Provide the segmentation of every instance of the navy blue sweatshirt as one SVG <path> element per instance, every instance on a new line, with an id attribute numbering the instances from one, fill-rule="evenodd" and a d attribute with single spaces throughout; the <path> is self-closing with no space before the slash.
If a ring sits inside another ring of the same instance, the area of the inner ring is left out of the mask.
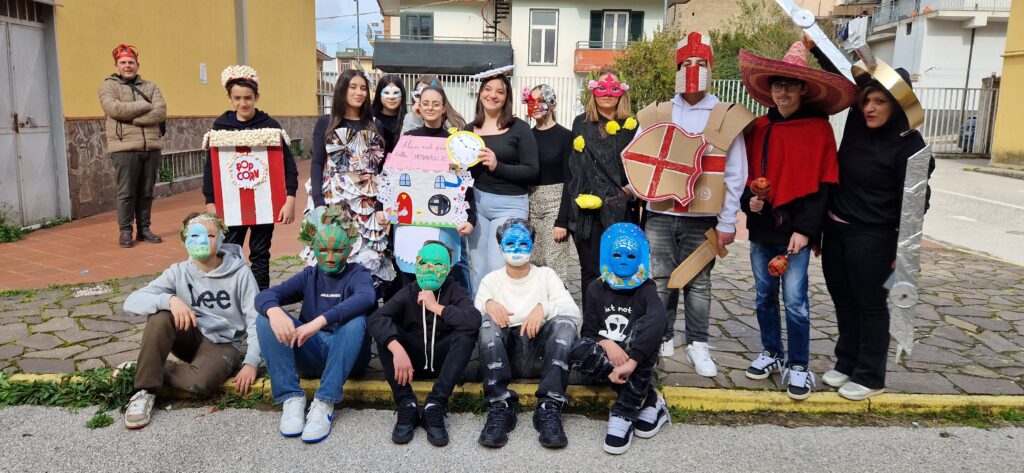
<path id="1" fill-rule="evenodd" d="M 212 130 L 245 130 L 269 128 L 284 129 L 277 121 L 261 110 L 257 109 L 252 119 L 242 122 L 237 120 L 236 111 L 226 111 L 214 121 Z M 283 149 L 286 195 L 294 197 L 298 188 L 298 173 L 296 164 L 290 148 L 290 143 L 282 143 Z M 215 204 L 214 186 L 209 152 L 204 166 L 203 183 L 203 193 L 207 204 Z"/>
<path id="2" fill-rule="evenodd" d="M 368 270 L 356 263 L 347 263 L 342 271 L 336 275 L 328 275 L 321 271 L 318 266 L 310 266 L 282 283 L 260 292 L 255 299 L 255 307 L 262 316 L 266 316 L 269 309 L 302 302 L 299 318 L 303 323 L 309 322 L 323 314 L 328 324 L 323 330 L 332 333 L 336 326 L 344 324 L 356 317 L 368 315 L 376 303 L 376 297 L 371 276 Z"/>

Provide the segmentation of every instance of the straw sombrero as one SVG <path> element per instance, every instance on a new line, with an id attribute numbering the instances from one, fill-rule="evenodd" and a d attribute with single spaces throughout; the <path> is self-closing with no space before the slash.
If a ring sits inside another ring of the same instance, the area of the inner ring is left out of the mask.
<path id="1" fill-rule="evenodd" d="M 795 42 L 781 60 L 769 59 L 755 55 L 742 48 L 739 53 L 739 67 L 743 82 L 748 93 L 760 104 L 770 108 L 776 107 L 772 99 L 769 79 L 773 77 L 785 77 L 800 80 L 806 84 L 807 92 L 802 99 L 803 104 L 813 106 L 830 115 L 840 112 L 855 104 L 859 91 L 856 85 L 842 76 L 819 69 L 809 67 L 806 59 L 807 50 L 802 42 Z"/>

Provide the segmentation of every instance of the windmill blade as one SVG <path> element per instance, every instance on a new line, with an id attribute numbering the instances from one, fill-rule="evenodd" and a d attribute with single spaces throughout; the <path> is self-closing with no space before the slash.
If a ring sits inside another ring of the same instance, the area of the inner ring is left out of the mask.
<path id="1" fill-rule="evenodd" d="M 777 4 L 787 13 L 796 25 L 812 38 L 817 46 L 829 59 L 838 70 L 849 80 L 853 83 L 854 79 L 851 70 L 851 63 L 833 43 L 817 24 L 815 15 L 808 10 L 802 8 L 792 0 L 776 0 Z"/>

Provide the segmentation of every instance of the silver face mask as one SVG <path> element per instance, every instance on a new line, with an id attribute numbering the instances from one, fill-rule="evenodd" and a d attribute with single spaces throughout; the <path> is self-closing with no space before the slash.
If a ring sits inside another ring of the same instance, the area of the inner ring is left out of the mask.
<path id="1" fill-rule="evenodd" d="M 402 93 L 401 89 L 397 86 L 393 85 L 386 85 L 381 91 L 380 95 L 382 99 L 402 99 Z"/>

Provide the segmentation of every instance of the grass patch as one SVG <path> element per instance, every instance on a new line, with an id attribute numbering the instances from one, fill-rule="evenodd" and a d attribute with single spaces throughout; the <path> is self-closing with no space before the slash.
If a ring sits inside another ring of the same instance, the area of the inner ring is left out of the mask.
<path id="1" fill-rule="evenodd" d="M 98 406 L 97 415 L 104 414 L 108 411 L 121 408 L 126 405 L 134 391 L 133 385 L 135 368 L 131 367 L 121 371 L 117 377 L 111 377 L 111 369 L 97 369 L 65 375 L 58 381 L 11 382 L 6 375 L 0 374 L 0 408 L 15 405 L 31 405 L 63 407 L 77 409 L 95 405 Z M 102 422 L 95 416 L 86 423 L 98 426 Z"/>
<path id="2" fill-rule="evenodd" d="M 0 299 L 7 298 L 22 297 L 23 299 L 26 297 L 34 296 L 36 291 L 29 289 L 7 289 L 3 290 L 0 290 Z"/>
<path id="3" fill-rule="evenodd" d="M 114 418 L 109 415 L 105 413 L 96 413 L 90 420 L 86 422 L 85 426 L 90 429 L 94 429 L 107 427 L 113 424 Z"/>

